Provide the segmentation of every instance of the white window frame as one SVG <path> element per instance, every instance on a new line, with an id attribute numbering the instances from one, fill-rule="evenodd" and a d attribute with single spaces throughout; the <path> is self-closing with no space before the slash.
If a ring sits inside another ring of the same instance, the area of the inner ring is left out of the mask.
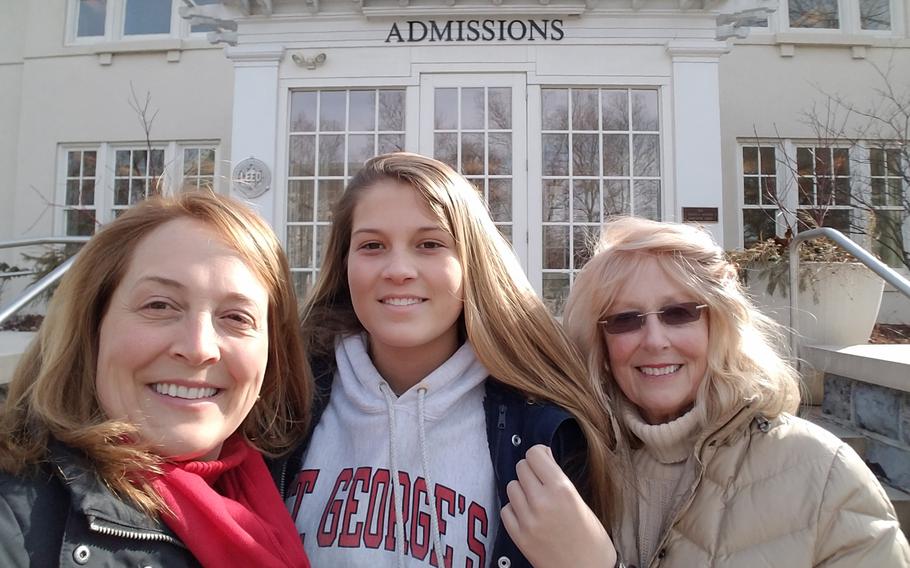
<path id="1" fill-rule="evenodd" d="M 776 177 L 778 197 L 787 210 L 781 211 L 776 215 L 776 236 L 783 237 L 787 226 L 797 226 L 794 212 L 801 209 L 811 209 L 813 206 L 800 206 L 797 181 L 796 160 L 798 147 L 820 147 L 817 141 L 798 139 L 772 140 L 767 139 L 739 139 L 737 146 L 737 190 L 738 194 L 737 241 L 738 247 L 742 248 L 744 244 L 744 226 L 742 210 L 757 208 L 745 205 L 744 177 L 745 179 L 742 152 L 743 147 L 771 147 L 775 149 Z M 823 147 L 832 148 L 847 148 L 849 152 L 850 176 L 853 184 L 864 183 L 859 189 L 866 199 L 871 188 L 868 182 L 870 176 L 869 149 L 881 147 L 879 142 L 871 145 L 868 140 L 860 143 L 852 146 L 845 144 L 829 144 Z M 868 216 L 865 207 L 851 204 L 851 225 L 863 229 L 867 228 Z M 873 238 L 871 234 L 853 234 L 848 236 L 868 250 L 872 250 Z M 905 246 L 910 247 L 910 219 L 904 223 L 902 230 Z M 884 206 L 880 209 L 895 209 L 895 207 Z M 834 206 L 838 209 L 844 209 L 848 206 Z M 910 187 L 904 187 L 904 191 L 910 191 Z"/>
<path id="2" fill-rule="evenodd" d="M 752 31 L 771 32 L 790 32 L 810 35 L 815 34 L 839 34 L 844 33 L 888 37 L 897 37 L 903 35 L 904 25 L 904 0 L 890 0 L 891 22 L 891 29 L 885 30 L 867 30 L 861 28 L 860 0 L 838 0 L 838 20 L 839 26 L 835 28 L 811 28 L 791 27 L 789 17 L 789 0 L 779 0 L 779 6 L 777 11 L 769 16 L 769 24 L 767 28 L 751 28 Z"/>
<path id="3" fill-rule="evenodd" d="M 124 31 L 126 14 L 126 0 L 107 0 L 105 22 L 105 31 L 104 36 L 78 37 L 78 20 L 79 0 L 67 0 L 66 45 L 86 45 L 115 42 L 124 42 L 187 38 L 204 38 L 206 32 L 191 33 L 191 27 L 188 21 L 180 17 L 178 10 L 183 4 L 182 0 L 172 0 L 170 31 L 166 33 L 125 35 Z"/>
<path id="4" fill-rule="evenodd" d="M 147 150 L 146 142 L 138 142 L 131 143 L 104 143 L 58 144 L 56 187 L 53 201 L 61 206 L 55 207 L 54 232 L 63 236 L 66 232 L 66 203 L 67 158 L 70 151 L 97 151 L 94 206 L 96 224 L 101 226 L 114 219 L 114 204 L 116 152 L 120 150 Z M 214 191 L 219 193 L 222 189 L 221 154 L 220 142 L 211 140 L 183 140 L 179 141 L 152 142 L 151 149 L 164 149 L 164 194 L 172 194 L 183 187 L 183 148 L 215 148 Z"/>

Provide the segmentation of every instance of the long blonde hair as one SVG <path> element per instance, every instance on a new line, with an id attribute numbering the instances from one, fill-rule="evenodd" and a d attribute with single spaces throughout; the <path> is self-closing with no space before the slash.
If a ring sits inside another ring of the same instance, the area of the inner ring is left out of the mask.
<path id="1" fill-rule="evenodd" d="M 610 376 L 609 357 L 599 322 L 609 313 L 618 294 L 627 283 L 634 282 L 643 265 L 655 259 L 667 275 L 692 293 L 700 303 L 708 304 L 709 328 L 707 376 L 698 389 L 697 400 L 704 402 L 706 426 L 711 426 L 750 399 L 753 412 L 772 418 L 783 412 L 795 412 L 799 402 L 798 382 L 794 369 L 778 352 L 776 346 L 782 345 L 780 327 L 757 310 L 743 292 L 734 268 L 726 259 L 723 251 L 706 231 L 690 225 L 658 222 L 632 217 L 616 217 L 607 222 L 592 257 L 579 274 L 567 302 L 563 323 L 567 332 L 582 352 L 586 353 L 589 372 L 603 381 L 615 401 L 625 397 Z"/>
<path id="2" fill-rule="evenodd" d="M 270 455 L 285 452 L 304 435 L 308 424 L 312 385 L 299 334 L 297 306 L 288 264 L 274 233 L 263 220 L 240 203 L 226 197 L 200 192 L 152 199 L 139 204 L 102 229 L 83 248 L 54 295 L 38 335 L 21 358 L 10 384 L 8 396 L 0 414 L 0 470 L 18 475 L 45 459 L 49 442 L 54 438 L 85 453 L 100 478 L 118 494 L 152 515 L 161 510 L 161 501 L 140 473 L 157 470 L 160 459 L 143 446 L 123 443 L 124 438 L 137 434 L 132 424 L 107 419 L 98 403 L 95 380 L 100 327 L 112 295 L 125 274 L 139 242 L 152 231 L 170 221 L 187 217 L 205 223 L 235 249 L 269 290 L 268 323 L 269 356 L 259 399 L 239 429 L 260 450 Z"/>
<path id="3" fill-rule="evenodd" d="M 393 153 L 372 158 L 353 179 L 333 210 L 333 222 L 320 275 L 304 309 L 303 328 L 305 346 L 311 356 L 327 358 L 334 356 L 334 343 L 337 336 L 363 331 L 352 306 L 346 268 L 355 208 L 360 196 L 382 180 L 394 180 L 411 186 L 443 228 L 452 235 L 464 274 L 463 327 L 479 359 L 491 373 L 491 379 L 512 387 L 532 399 L 550 401 L 566 409 L 578 420 L 588 444 L 588 491 L 592 507 L 607 526 L 615 505 L 614 495 L 617 470 L 611 450 L 614 444 L 613 433 L 600 388 L 588 380 L 582 360 L 530 285 L 508 243 L 497 230 L 477 192 L 467 180 L 442 162 L 415 154 Z"/>

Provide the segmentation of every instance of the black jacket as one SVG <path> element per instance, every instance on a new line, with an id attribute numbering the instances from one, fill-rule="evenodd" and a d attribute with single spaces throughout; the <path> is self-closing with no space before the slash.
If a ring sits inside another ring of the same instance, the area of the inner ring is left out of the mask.
<path id="1" fill-rule="evenodd" d="M 532 445 L 543 444 L 551 447 L 554 457 L 579 486 L 584 482 L 585 441 L 577 422 L 568 412 L 552 404 L 529 401 L 523 394 L 492 379 L 485 381 L 486 395 L 484 401 L 489 449 L 496 479 L 498 497 L 501 505 L 508 503 L 506 485 L 516 478 L 516 466 Z M 316 382 L 316 397 L 309 437 L 289 455 L 277 460 L 268 460 L 270 469 L 283 498 L 287 501 L 291 483 L 302 464 L 302 459 L 313 431 L 329 401 L 335 369 L 325 364 L 316 364 L 313 369 Z M 494 544 L 490 566 L 501 568 L 531 568 L 530 564 L 520 552 L 504 528 L 500 527 Z"/>
<path id="2" fill-rule="evenodd" d="M 28 566 L 39 567 L 77 567 L 81 566 L 179 568 L 200 565 L 193 556 L 167 527 L 114 496 L 95 474 L 85 458 L 77 451 L 55 441 L 49 449 L 49 460 L 28 476 L 16 476 L 0 473 L 0 567 L 11 568 Z"/>

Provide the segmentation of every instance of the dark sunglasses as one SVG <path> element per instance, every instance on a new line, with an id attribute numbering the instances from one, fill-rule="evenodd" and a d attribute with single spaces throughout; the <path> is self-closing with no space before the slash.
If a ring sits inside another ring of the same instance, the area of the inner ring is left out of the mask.
<path id="1" fill-rule="evenodd" d="M 699 304 L 695 302 L 682 303 L 667 305 L 656 311 L 647 312 L 631 311 L 610 315 L 603 320 L 598 322 L 602 325 L 605 332 L 609 334 L 620 334 L 638 330 L 643 328 L 647 315 L 655 314 L 664 325 L 677 326 L 694 322 L 700 319 L 702 310 L 709 307 L 705 304 Z"/>

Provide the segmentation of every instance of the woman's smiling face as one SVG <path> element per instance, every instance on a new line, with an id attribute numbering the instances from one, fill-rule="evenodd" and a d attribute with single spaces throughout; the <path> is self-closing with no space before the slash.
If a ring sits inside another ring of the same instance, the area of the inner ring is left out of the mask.
<path id="1" fill-rule="evenodd" d="M 223 441 L 236 431 L 255 403 L 261 387 L 268 358 L 268 290 L 235 250 L 205 223 L 189 219 L 178 219 L 164 224 L 148 234 L 137 245 L 124 277 L 115 290 L 101 322 L 96 377 L 98 402 L 109 418 L 126 420 L 137 427 L 140 438 L 162 456 L 176 460 L 218 458 Z"/>
<path id="2" fill-rule="evenodd" d="M 707 372 L 707 354 L 709 330 L 708 310 L 702 310 L 701 317 L 696 321 L 680 325 L 666 325 L 654 314 L 648 315 L 641 329 L 617 334 L 604 333 L 611 372 L 614 379 L 626 397 L 637 406 L 643 418 L 653 425 L 673 420 L 688 411 L 694 403 L 697 391 Z M 668 305 L 700 300 L 693 293 L 669 277 L 656 258 L 648 260 L 630 281 L 620 290 L 607 315 L 629 311 L 654 312 Z"/>
<path id="3" fill-rule="evenodd" d="M 448 358 L 459 347 L 458 322 L 463 309 L 462 291 L 463 269 L 457 255 L 453 236 L 433 217 L 413 187 L 393 179 L 384 179 L 362 192 L 354 210 L 352 232 L 347 261 L 347 272 L 352 304 L 358 319 L 369 335 L 371 352 L 374 358 L 388 355 L 433 361 L 435 366 Z"/>

